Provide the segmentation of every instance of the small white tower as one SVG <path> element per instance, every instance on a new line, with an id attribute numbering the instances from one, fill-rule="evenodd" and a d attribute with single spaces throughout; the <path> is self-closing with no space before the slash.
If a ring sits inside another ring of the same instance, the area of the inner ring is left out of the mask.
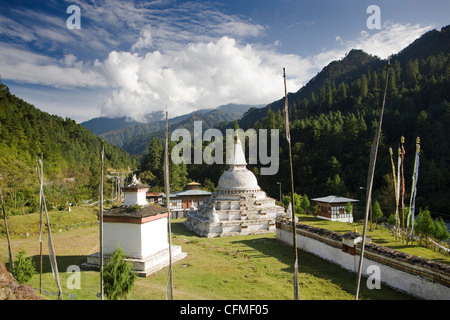
<path id="1" fill-rule="evenodd" d="M 136 175 L 133 175 L 133 179 L 131 184 L 122 188 L 122 191 L 124 195 L 124 204 L 122 205 L 127 206 L 138 205 L 142 206 L 147 204 L 146 195 L 147 190 L 148 192 L 149 186 L 141 183 L 137 180 Z"/>
<path id="2" fill-rule="evenodd" d="M 140 276 L 147 276 L 169 265 L 168 222 L 168 214 L 167 209 L 158 205 L 147 203 L 145 196 L 149 186 L 141 183 L 134 176 L 131 184 L 122 188 L 124 194 L 125 200 L 123 205 L 119 207 L 114 207 L 104 212 L 103 217 L 103 243 L 104 257 L 106 261 L 113 254 L 117 247 L 123 248 L 127 260 L 133 264 L 133 271 Z M 98 252 L 88 257 L 87 262 L 83 267 L 99 267 L 100 257 Z M 181 251 L 181 246 L 172 246 L 172 261 L 175 262 L 184 258 L 187 255 Z"/>

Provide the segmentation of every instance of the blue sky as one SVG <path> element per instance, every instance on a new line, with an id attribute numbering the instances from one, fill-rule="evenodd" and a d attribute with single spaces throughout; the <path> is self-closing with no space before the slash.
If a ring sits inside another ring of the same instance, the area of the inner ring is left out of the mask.
<path id="1" fill-rule="evenodd" d="M 371 54 L 384 58 L 399 51 L 427 31 L 449 25 L 450 1 L 428 0 L 365 1 L 361 0 L 325 0 L 321 1 L 281 0 L 167 1 L 72 0 L 22 1 L 2 1 L 0 9 L 0 75 L 12 92 L 44 111 L 81 122 L 97 116 L 128 116 L 140 121 L 147 113 L 168 108 L 171 116 L 230 103 L 266 104 L 283 97 L 282 67 L 286 68 L 289 92 L 296 92 L 331 61 L 341 59 L 351 48 L 359 48 Z M 65 12 L 71 4 L 80 7 L 81 29 L 69 29 L 65 21 L 73 14 Z M 368 29 L 366 22 L 373 13 L 366 10 L 371 4 L 380 7 L 380 29 Z"/>

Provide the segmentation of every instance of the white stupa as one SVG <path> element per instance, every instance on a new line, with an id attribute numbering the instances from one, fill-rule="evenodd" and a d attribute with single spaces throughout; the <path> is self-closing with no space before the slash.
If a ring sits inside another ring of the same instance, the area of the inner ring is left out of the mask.
<path id="1" fill-rule="evenodd" d="M 218 186 L 210 198 L 204 200 L 204 204 L 197 209 L 189 211 L 184 225 L 190 230 L 201 236 L 211 237 L 266 233 L 275 232 L 275 218 L 283 214 L 284 210 L 283 207 L 275 205 L 275 200 L 271 198 L 267 197 L 266 193 L 259 187 L 256 177 L 246 166 L 247 164 L 240 140 L 238 137 L 235 141 L 229 169 L 223 173 L 219 180 Z"/>
<path id="2" fill-rule="evenodd" d="M 169 265 L 168 220 L 168 216 L 167 209 L 158 205 L 151 204 L 147 202 L 145 196 L 149 186 L 141 183 L 134 176 L 131 184 L 122 188 L 125 197 L 124 204 L 119 207 L 114 207 L 104 212 L 103 217 L 103 245 L 104 259 L 108 260 L 118 246 L 123 249 L 126 255 L 125 260 L 133 263 L 133 271 L 140 276 L 147 276 Z M 99 268 L 100 262 L 100 257 L 99 253 L 88 256 L 87 261 L 83 266 L 87 268 Z M 181 247 L 172 245 L 172 261 L 175 262 L 186 257 L 186 253 L 182 252 Z"/>

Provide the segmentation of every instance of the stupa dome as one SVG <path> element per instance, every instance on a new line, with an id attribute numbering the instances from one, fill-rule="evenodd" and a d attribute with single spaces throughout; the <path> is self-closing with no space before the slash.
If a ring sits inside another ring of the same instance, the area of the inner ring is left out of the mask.
<path id="1" fill-rule="evenodd" d="M 257 180 L 255 176 L 251 171 L 246 168 L 246 162 L 245 157 L 240 140 L 238 137 L 235 141 L 232 156 L 230 160 L 230 168 L 222 174 L 219 180 L 217 188 L 218 191 L 230 191 L 255 190 L 260 190 Z"/>
<path id="2" fill-rule="evenodd" d="M 235 191 L 244 190 L 259 190 L 260 188 L 258 184 L 257 180 L 255 176 L 252 172 L 245 168 L 242 170 L 229 170 L 223 173 L 219 180 L 217 190 L 237 190 Z"/>

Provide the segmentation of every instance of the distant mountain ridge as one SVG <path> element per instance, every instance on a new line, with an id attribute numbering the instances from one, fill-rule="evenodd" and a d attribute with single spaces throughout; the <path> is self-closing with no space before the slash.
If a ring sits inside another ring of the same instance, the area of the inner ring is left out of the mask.
<path id="1" fill-rule="evenodd" d="M 96 135 L 100 135 L 107 132 L 119 129 L 139 122 L 133 120 L 126 117 L 115 118 L 101 117 L 97 117 L 81 123 L 80 124 L 90 131 Z"/>
<path id="2" fill-rule="evenodd" d="M 183 128 L 187 129 L 191 132 L 193 132 L 194 125 L 194 121 L 201 121 L 203 130 L 210 128 L 218 128 L 228 123 L 238 120 L 241 116 L 240 114 L 236 113 L 225 112 L 218 109 L 203 111 L 199 112 L 193 112 L 187 117 L 182 116 L 173 119 L 169 119 L 169 133 L 178 128 Z M 161 138 L 163 138 L 165 133 L 164 127 L 165 125 L 165 121 L 160 121 L 162 122 L 154 123 L 155 127 L 153 127 L 155 130 L 149 131 L 139 135 L 134 135 L 127 140 L 121 147 L 124 150 L 131 154 L 145 154 L 152 135 L 156 135 Z M 156 126 L 161 126 L 157 131 Z M 106 134 L 102 135 L 106 140 Z M 110 140 L 111 136 L 109 136 Z"/>
<path id="3" fill-rule="evenodd" d="M 145 153 L 148 144 L 152 135 L 155 134 L 162 136 L 162 131 L 165 125 L 164 115 L 163 112 L 155 112 L 146 116 L 146 123 L 136 121 L 126 117 L 113 118 L 103 117 L 95 118 L 81 123 L 81 125 L 90 130 L 95 134 L 103 138 L 115 146 L 119 147 L 132 154 L 140 154 Z M 204 128 L 209 128 L 216 127 L 223 123 L 233 122 L 237 120 L 251 108 L 259 108 L 265 105 L 226 104 L 213 109 L 203 109 L 169 119 L 169 126 L 171 131 L 178 127 L 183 127 L 192 130 L 194 121 L 203 121 Z"/>
<path id="4" fill-rule="evenodd" d="M 317 94 L 318 90 L 328 83 L 345 81 L 349 82 L 358 77 L 363 73 L 367 71 L 368 68 L 377 69 L 383 65 L 383 61 L 377 57 L 370 55 L 359 49 L 352 49 L 345 57 L 340 60 L 333 61 L 325 67 L 304 86 L 294 93 L 288 93 L 288 101 L 298 101 L 304 99 L 310 98 L 313 93 Z M 285 97 L 282 98 L 269 104 L 263 108 L 255 109 L 250 109 L 239 121 L 240 127 L 247 129 L 260 119 L 266 116 L 269 107 L 272 111 L 283 110 Z"/>

